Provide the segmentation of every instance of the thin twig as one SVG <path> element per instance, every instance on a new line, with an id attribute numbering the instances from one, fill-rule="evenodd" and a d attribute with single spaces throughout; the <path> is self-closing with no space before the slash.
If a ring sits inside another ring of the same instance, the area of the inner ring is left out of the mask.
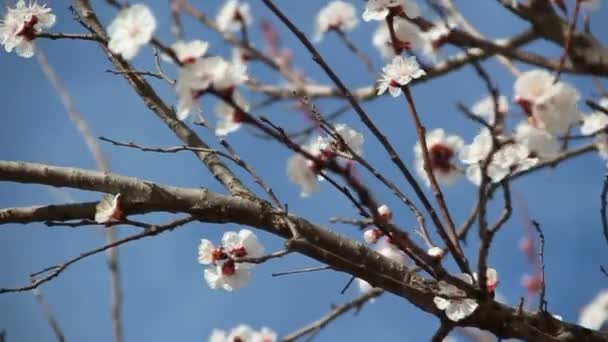
<path id="1" fill-rule="evenodd" d="M 110 168 L 107 160 L 84 118 L 78 110 L 72 98 L 55 71 L 49 63 L 43 51 L 39 50 L 36 55 L 40 66 L 43 72 L 55 90 L 61 101 L 71 121 L 75 125 L 94 159 L 99 170 L 106 173 L 110 173 Z M 114 248 L 108 250 L 107 255 L 107 261 L 110 272 L 111 289 L 112 297 L 112 322 L 114 342 L 122 342 L 122 327 L 120 311 L 122 293 L 120 285 L 120 274 L 118 268 L 118 250 Z M 114 229 L 105 229 L 105 235 L 106 243 L 111 244 L 115 241 Z"/>
<path id="2" fill-rule="evenodd" d="M 240 263 L 251 263 L 258 264 L 263 263 L 271 259 L 279 258 L 284 256 L 292 252 L 292 251 L 285 249 L 273 253 L 258 257 L 252 257 L 238 258 L 234 260 L 235 262 Z"/>
<path id="3" fill-rule="evenodd" d="M 337 29 L 333 30 L 348 49 L 356 55 L 363 63 L 368 71 L 369 75 L 374 81 L 376 77 L 376 71 L 371 61 L 368 56 L 352 42 L 350 40 L 347 36 L 342 30 Z"/>
<path id="4" fill-rule="evenodd" d="M 129 236 L 120 240 L 116 240 L 101 247 L 82 253 L 78 256 L 70 259 L 60 264 L 45 268 L 44 270 L 34 273 L 30 276 L 34 277 L 46 272 L 53 271 L 40 279 L 34 279 L 30 285 L 14 288 L 0 288 L 0 294 L 4 293 L 21 292 L 32 290 L 37 288 L 41 285 L 57 277 L 71 265 L 83 259 L 116 247 L 126 243 L 162 233 L 176 228 L 180 226 L 196 220 L 196 218 L 189 215 L 188 217 L 179 219 L 164 225 L 151 226 L 143 232 Z"/>
<path id="5" fill-rule="evenodd" d="M 289 275 L 305 273 L 327 270 L 332 269 L 331 266 L 315 266 L 317 267 L 312 267 L 299 269 L 295 270 L 280 272 L 276 272 L 271 274 L 273 278 L 274 277 Z"/>
<path id="6" fill-rule="evenodd" d="M 36 289 L 32 292 L 45 318 L 51 327 L 56 338 L 58 342 L 63 342 L 66 340 L 63 332 L 58 322 L 49 305 L 45 299 L 40 289 Z"/>
<path id="7" fill-rule="evenodd" d="M 557 67 L 555 71 L 555 76 L 554 81 L 556 84 L 559 80 L 567 58 L 572 44 L 574 33 L 576 26 L 581 3 L 582 0 L 575 0 L 575 6 L 569 23 L 568 28 L 566 35 L 564 47 L 559 59 Z"/>
<path id="8" fill-rule="evenodd" d="M 545 297 L 546 293 L 545 265 L 544 258 L 545 238 L 539 223 L 535 220 L 531 220 L 532 224 L 539 236 L 539 243 L 540 241 L 539 250 L 539 257 L 541 277 L 541 286 L 539 298 L 539 310 L 547 313 L 547 302 Z"/>
<path id="9" fill-rule="evenodd" d="M 99 37 L 91 34 L 84 34 L 62 33 L 53 33 L 41 32 L 36 35 L 36 38 L 44 38 L 54 40 L 62 39 L 83 40 L 96 41 L 100 41 Z"/>
<path id="10" fill-rule="evenodd" d="M 352 301 L 335 307 L 328 313 L 326 315 L 294 332 L 289 334 L 281 339 L 282 342 L 291 342 L 309 334 L 317 332 L 342 315 L 351 310 L 355 310 L 358 312 L 364 305 L 366 303 L 382 294 L 383 290 L 375 288 L 363 294 Z"/>
<path id="11" fill-rule="evenodd" d="M 608 225 L 607 206 L 608 184 L 608 174 L 606 175 L 605 175 L 602 189 L 600 199 L 601 197 L 601 206 L 600 211 L 602 227 L 603 227 L 603 233 L 606 241 L 608 244 Z"/>

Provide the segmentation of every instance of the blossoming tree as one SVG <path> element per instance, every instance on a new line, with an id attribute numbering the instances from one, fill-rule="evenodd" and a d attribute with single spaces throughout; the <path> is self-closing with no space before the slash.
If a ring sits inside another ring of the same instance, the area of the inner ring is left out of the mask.
<path id="1" fill-rule="evenodd" d="M 608 94 L 601 85 L 608 73 L 608 50 L 591 26 L 600 0 L 495 0 L 507 16 L 514 16 L 526 23 L 527 29 L 503 39 L 485 38 L 451 0 L 367 0 L 365 4 L 336 0 L 319 7 L 311 37 L 295 24 L 291 1 L 225 0 L 215 15 L 199 10 L 194 1 L 170 0 L 172 41 L 160 40 L 158 17 L 145 2 L 73 0 L 69 11 L 22 0 L 7 7 L 0 25 L 0 41 L 7 53 L 37 59 L 92 153 L 99 170 L 7 160 L 0 161 L 0 181 L 86 190 L 99 193 L 99 201 L 5 208 L 0 210 L 0 224 L 32 223 L 70 227 L 99 226 L 106 232 L 106 244 L 31 275 L 31 282 L 12 287 L 1 283 L 0 294 L 33 291 L 43 305 L 41 290 L 78 262 L 106 251 L 112 276 L 114 341 L 122 341 L 120 276 L 116 249 L 197 222 L 226 224 L 220 242 L 202 237 L 191 261 L 202 264 L 201 285 L 215 291 L 236 292 L 249 285 L 256 270 L 298 253 L 320 262 L 323 266 L 281 273 L 288 274 L 327 270 L 342 273 L 362 292 L 356 299 L 336 307 L 317 321 L 279 337 L 280 327 L 221 327 L 209 332 L 209 341 L 291 341 L 312 336 L 340 316 L 388 293 L 437 319 L 437 329 L 426 334 L 435 342 L 460 334 L 481 342 L 492 338 L 537 341 L 607 341 L 608 294 L 605 290 L 581 310 L 578 322 L 568 322 L 550 308 L 545 273 L 545 236 L 554 235 L 533 219 L 534 212 L 520 215 L 527 232 L 513 253 L 524 255 L 534 271 L 520 281 L 528 296 L 509 304 L 500 293 L 499 268 L 490 264 L 490 254 L 504 226 L 512 220 L 516 200 L 511 188 L 516 179 L 534 177 L 584 154 L 597 154 L 600 170 L 608 159 Z M 152 114 L 181 142 L 180 146 L 152 146 L 94 136 L 38 45 L 44 40 L 85 40 L 106 55 L 117 78 L 123 78 Z M 191 152 L 223 188 L 220 192 L 206 187 L 177 187 L 111 172 L 99 144 L 159 153 Z M 264 154 L 265 162 L 286 169 L 285 176 L 293 186 L 285 191 L 301 194 L 301 201 L 314 201 L 321 190 L 337 192 L 349 206 L 349 217 L 331 217 L 331 225 L 347 225 L 345 233 L 298 215 L 298 202 L 287 203 L 273 189 L 277 180 L 255 170 L 246 150 L 236 150 L 229 141 L 237 134 L 252 142 L 269 141 L 292 153 L 286 160 Z M 476 134 L 461 137 L 448 126 L 426 129 L 429 114 L 414 92 L 418 85 L 438 80 L 468 66 L 470 82 L 480 84 L 479 101 L 471 106 L 457 104 L 462 119 L 475 126 Z M 363 107 L 371 100 L 399 102 L 407 118 L 392 116 L 389 124 L 414 127 L 416 142 L 407 152 L 380 128 L 381 115 Z M 374 78 L 368 84 L 352 88 L 319 49 L 332 34 L 353 54 L 348 66 Z M 469 216 L 458 223 L 448 193 L 459 182 L 474 188 L 474 204 Z M 230 57 L 222 54 L 201 34 L 184 31 L 183 18 L 193 19 L 234 49 Z M 607 178 L 591 197 L 599 197 L 600 212 L 586 212 L 597 217 L 597 234 L 608 241 Z M 294 130 L 269 114 L 277 103 L 290 105 L 308 120 Z M 294 49 L 304 49 L 317 66 L 318 75 L 303 74 L 294 59 Z M 252 6 L 266 8 L 273 19 L 261 23 L 261 41 L 254 40 Z M 486 64 L 494 60 L 513 77 L 511 84 L 499 84 Z M 581 92 L 568 78 L 575 74 L 596 85 L 599 95 Z M 363 49 L 350 37 L 353 30 L 367 30 L 375 51 Z M 259 230 L 283 239 L 282 249 L 265 249 Z M 82 32 L 54 32 L 55 23 L 62 20 L 77 22 Z M 172 213 L 174 218 L 165 224 L 134 216 L 155 213 Z M 539 53 L 533 43 L 544 39 L 558 48 L 557 53 Z M 329 98 L 346 106 L 329 115 L 320 109 Z M 61 324 L 49 311 L 47 316 L 58 338 L 64 340 Z M 142 231 L 117 239 L 115 230 L 129 225 Z M 290 33 L 290 45 L 280 44 L 278 27 L 285 27 Z M 161 97 L 157 88 L 169 86 L 176 94 L 171 101 Z M 115 16 L 106 22 L 98 16 L 99 7 L 110 8 Z M 273 81 L 258 75 L 262 67 L 275 73 Z M 608 274 L 598 259 L 598 274 Z M 206 108 L 208 99 L 215 101 L 215 108 Z M 145 59 L 153 69 L 138 66 Z M 512 98 L 501 92 L 512 87 Z M 319 74 L 329 81 L 316 83 Z M 413 152 L 413 161 L 403 158 Z"/>

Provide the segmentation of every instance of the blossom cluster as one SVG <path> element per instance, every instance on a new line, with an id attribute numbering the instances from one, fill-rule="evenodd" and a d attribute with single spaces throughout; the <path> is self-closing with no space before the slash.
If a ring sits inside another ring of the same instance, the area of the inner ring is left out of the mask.
<path id="1" fill-rule="evenodd" d="M 217 329 L 213 330 L 207 342 L 273 342 L 277 341 L 277 334 L 269 328 L 263 327 L 258 331 L 247 325 L 241 324 L 229 331 L 226 331 Z"/>
<path id="2" fill-rule="evenodd" d="M 204 270 L 204 277 L 208 285 L 212 289 L 222 289 L 226 291 L 235 291 L 245 286 L 249 282 L 251 275 L 250 271 L 254 264 L 247 262 L 242 262 L 238 259 L 247 258 L 258 258 L 262 256 L 264 252 L 264 248 L 258 240 L 255 234 L 251 231 L 247 229 L 243 229 L 238 232 L 230 231 L 224 233 L 221 245 L 216 246 L 210 241 L 206 239 L 201 239 L 198 249 L 198 262 L 203 265 L 207 265 L 210 267 Z"/>

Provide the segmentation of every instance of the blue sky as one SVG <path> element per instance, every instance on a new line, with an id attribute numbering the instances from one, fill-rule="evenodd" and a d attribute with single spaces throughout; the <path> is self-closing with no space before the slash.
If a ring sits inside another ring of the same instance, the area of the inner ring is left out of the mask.
<path id="1" fill-rule="evenodd" d="M 125 341 L 204 341 L 213 328 L 229 329 L 242 322 L 257 328 L 268 325 L 282 336 L 322 316 L 332 304 L 347 301 L 359 294 L 354 286 L 342 296 L 340 291 L 350 277 L 341 273 L 323 272 L 273 278 L 273 272 L 318 265 L 315 260 L 294 255 L 256 267 L 251 285 L 233 294 L 207 289 L 195 257 L 199 238 L 219 239 L 224 231 L 241 229 L 237 226 L 194 223 L 170 233 L 127 245 L 119 250 L 124 293 L 123 312 Z M 516 200 L 514 215 L 497 236 L 488 262 L 500 272 L 501 281 L 499 289 L 510 303 L 526 293 L 518 282 L 530 268 L 516 246 L 523 233 L 520 205 L 527 207 L 529 215 L 541 223 L 546 236 L 547 292 L 550 311 L 576 322 L 579 308 L 607 284 L 599 270 L 599 263 L 607 264 L 605 243 L 600 234 L 599 197 L 605 166 L 596 155 L 588 155 L 514 182 L 512 188 Z M 2 52 L 0 58 L 0 102 L 4 107 L 0 136 L 0 159 L 19 160 L 94 169 L 96 165 L 34 59 L 24 59 Z M 180 143 L 148 109 L 121 77 L 104 72 L 111 67 L 98 46 L 91 42 L 69 41 L 39 41 L 38 46 L 47 54 L 95 135 L 153 146 L 168 146 Z M 69 340 L 106 341 L 111 339 L 109 276 L 104 256 L 100 254 L 78 263 L 41 289 Z M 104 243 L 103 232 L 94 228 L 68 229 L 32 225 L 5 225 L 0 228 L 0 287 L 24 285 L 28 274 L 59 262 Z M 328 226 L 330 216 L 355 217 L 356 213 L 339 193 L 326 185 L 309 199 L 301 199 L 295 186 L 289 183 L 285 174 L 285 161 L 291 153 L 276 143 L 253 136 L 249 128 L 228 137 L 234 148 L 259 172 L 291 211 Z M 385 295 L 355 316 L 348 314 L 318 334 L 317 341 L 349 340 L 353 341 L 382 340 L 422 341 L 431 338 L 438 321 L 396 296 Z M 485 95 L 485 87 L 469 66 L 440 79 L 415 87 L 413 92 L 424 123 L 429 129 L 440 127 L 470 142 L 479 128 L 456 111 L 455 102 L 470 104 Z M 191 153 L 158 155 L 101 144 L 114 172 L 178 186 L 207 187 L 215 191 L 224 191 Z M 8 341 L 53 340 L 52 332 L 30 293 L 0 295 L 0 329 L 7 329 Z M 385 97 L 362 105 L 386 134 L 408 165 L 412 165 L 415 133 L 403 101 Z M 99 200 L 97 193 L 0 182 L 0 207 Z M 456 1 L 460 8 L 485 35 L 498 38 L 524 29 L 523 22 L 508 16 L 492 1 Z M 369 76 L 358 60 L 331 33 L 317 48 L 350 88 L 370 84 Z M 279 29 L 283 43 L 295 52 L 295 65 L 317 82 L 328 84 L 328 80 L 290 33 L 257 1 L 250 1 L 255 21 L 250 31 L 254 42 L 261 46 L 259 22 L 269 18 Z M 366 157 L 408 193 L 412 193 L 386 155 L 351 111 L 340 119 L 366 133 L 364 149 Z M 275 1 L 304 32 L 313 33 L 313 17 L 325 0 L 295 1 L 279 0 Z M 464 180 L 444 192 L 456 222 L 462 222 L 474 201 L 475 187 Z M 395 223 L 410 230 L 416 223 L 408 211 L 370 177 L 363 176 L 380 200 L 393 208 Z M 282 103 L 258 112 L 292 129 L 307 125 L 303 115 Z M 185 17 L 186 38 L 209 40 L 211 54 L 231 55 L 217 35 Z M 370 43 L 376 24 L 361 23 L 350 37 L 371 56 L 378 70 L 383 62 Z M 66 1 L 48 0 L 59 20 L 53 32 L 83 32 L 72 20 Z M 171 42 L 167 1 L 147 1 L 159 21 L 157 34 L 163 42 Z M 511 98 L 513 78 L 494 59 L 484 63 L 504 94 Z M 590 79 L 566 76 L 566 80 L 576 85 L 584 98 L 597 98 Z M 269 82 L 281 82 L 280 77 L 258 64 L 251 67 L 253 76 Z M 141 70 L 152 68 L 152 52 L 146 47 L 133 62 Z M 168 103 L 175 104 L 175 92 L 159 80 L 150 81 Z M 103 1 L 94 2 L 103 24 L 109 23 L 115 12 Z M 208 14 L 215 14 L 221 0 L 191 1 Z M 279 249 L 282 241 L 264 232 L 258 232 L 268 251 Z M 604 7 L 592 19 L 593 32 L 606 32 L 608 24 L 597 19 L 608 15 Z M 534 43 L 529 49 L 557 57 L 561 51 L 545 43 Z M 333 99 L 316 102 L 321 112 L 328 113 L 342 105 Z M 473 233 L 465 252 L 475 261 L 478 246 Z M 157 214 L 136 218 L 150 222 L 170 221 L 169 215 Z M 216 140 L 209 131 L 193 126 L 203 139 L 216 147 Z M 340 233 L 360 238 L 352 226 L 332 225 Z M 508 118 L 510 127 L 522 119 L 522 113 L 513 107 Z M 212 120 L 213 101 L 202 99 L 202 108 Z M 135 232 L 129 227 L 120 227 L 119 237 Z M 169 65 L 166 71 L 175 76 L 175 70 Z M 352 1 L 362 11 L 364 3 Z M 523 71 L 531 68 L 518 64 Z"/>

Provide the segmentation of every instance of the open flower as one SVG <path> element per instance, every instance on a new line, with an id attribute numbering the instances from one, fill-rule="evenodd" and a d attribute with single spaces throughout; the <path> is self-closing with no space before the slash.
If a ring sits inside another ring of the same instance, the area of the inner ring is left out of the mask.
<path id="1" fill-rule="evenodd" d="M 320 10 L 317 16 L 316 21 L 314 39 L 317 42 L 322 40 L 324 34 L 329 31 L 334 30 L 339 31 L 344 33 L 352 30 L 358 25 L 358 19 L 355 7 L 351 4 L 347 2 L 338 0 L 329 3 Z"/>
<path id="2" fill-rule="evenodd" d="M 269 328 L 263 327 L 258 331 L 245 324 L 241 324 L 234 328 L 229 332 L 217 329 L 214 329 L 208 339 L 209 342 L 275 342 L 277 339 L 277 334 Z"/>
<path id="3" fill-rule="evenodd" d="M 608 125 L 608 114 L 600 111 L 595 111 L 583 117 L 583 123 L 580 129 L 582 134 L 587 135 L 592 135 L 597 133 L 605 129 Z M 598 105 L 608 110 L 608 98 L 604 98 L 598 102 Z"/>
<path id="4" fill-rule="evenodd" d="M 106 194 L 102 199 L 96 206 L 95 220 L 97 223 L 104 224 L 110 223 L 113 221 L 121 221 L 124 217 L 124 213 L 121 207 L 121 194 L 119 193 L 115 195 Z"/>
<path id="5" fill-rule="evenodd" d="M 303 155 L 298 153 L 290 157 L 287 162 L 287 173 L 291 182 L 300 186 L 301 190 L 300 197 L 306 197 L 318 189 L 318 185 L 319 173 L 323 167 L 323 163 L 333 160 L 339 157 L 351 159 L 350 150 L 358 155 L 362 155 L 362 146 L 364 139 L 362 135 L 345 124 L 338 124 L 334 126 L 335 133 L 342 139 L 334 138 L 330 136 L 324 137 L 318 136 L 307 145 L 302 147 L 302 149 L 318 160 L 312 160 Z"/>
<path id="6" fill-rule="evenodd" d="M 364 231 L 363 237 L 364 241 L 370 244 L 374 244 L 385 234 L 378 228 L 371 228 Z"/>
<path id="7" fill-rule="evenodd" d="M 523 120 L 515 129 L 514 138 L 516 142 L 527 147 L 531 154 L 532 155 L 542 160 L 546 160 L 554 158 L 559 152 L 560 145 L 555 138 L 550 133 L 543 129 L 538 128 Z"/>
<path id="8" fill-rule="evenodd" d="M 498 285 L 498 272 L 493 268 L 487 268 L 486 271 L 486 287 L 488 292 L 493 294 Z M 478 276 L 476 272 L 474 272 L 473 275 L 475 281 L 478 281 Z"/>
<path id="9" fill-rule="evenodd" d="M 190 64 L 194 63 L 197 59 L 202 57 L 207 51 L 210 43 L 204 41 L 198 40 L 193 40 L 188 42 L 180 40 L 171 45 L 171 49 L 175 52 L 178 60 L 183 64 Z M 166 60 L 171 61 L 171 59 L 163 55 L 165 61 Z"/>
<path id="10" fill-rule="evenodd" d="M 249 4 L 247 3 L 242 3 L 238 0 L 227 0 L 217 14 L 216 21 L 219 30 L 224 31 L 238 31 L 244 26 L 250 25 L 252 21 Z"/>
<path id="11" fill-rule="evenodd" d="M 382 56 L 386 59 L 391 59 L 396 56 L 395 51 L 397 49 L 397 54 L 401 54 L 404 50 L 407 51 L 419 50 L 424 51 L 426 42 L 423 37 L 422 32 L 417 26 L 402 18 L 395 18 L 393 25 L 394 27 L 396 41 L 394 43 L 392 40 L 389 29 L 387 24 L 383 22 L 378 27 L 374 33 L 372 40 L 373 45 L 377 48 Z"/>
<path id="12" fill-rule="evenodd" d="M 466 293 L 458 288 L 450 284 L 440 280 L 439 285 L 439 291 L 438 295 L 434 297 L 433 301 L 438 309 L 445 311 L 446 316 L 452 321 L 457 322 L 470 316 L 475 311 L 479 304 L 474 299 L 466 298 Z M 472 284 L 472 280 L 470 276 L 466 274 L 461 274 L 460 278 L 469 284 Z"/>
<path id="13" fill-rule="evenodd" d="M 488 124 L 493 125 L 495 121 L 495 107 L 494 98 L 491 96 L 486 96 L 477 102 L 472 106 L 471 111 L 473 114 L 485 120 Z M 504 116 L 508 112 L 509 108 L 508 102 L 506 97 L 502 95 L 498 97 L 497 105 L 498 103 L 498 114 Z"/>
<path id="14" fill-rule="evenodd" d="M 555 82 L 553 77 L 548 71 L 542 70 L 533 70 L 524 73 L 517 79 L 514 85 L 515 100 L 530 117 L 531 124 L 539 128 L 545 129 L 550 133 L 556 135 L 565 133 L 570 127 L 581 119 L 581 115 L 577 108 L 577 104 L 580 96 L 575 88 L 561 81 Z"/>
<path id="15" fill-rule="evenodd" d="M 112 53 L 119 54 L 124 58 L 128 60 L 132 59 L 138 52 L 141 47 L 149 42 L 156 27 L 156 20 L 150 9 L 146 5 L 140 4 L 136 4 L 120 10 L 118 14 L 108 27 L 108 34 L 110 39 L 108 43 L 108 47 Z"/>
<path id="16" fill-rule="evenodd" d="M 404 59 L 402 56 L 395 56 L 391 63 L 383 67 L 381 79 L 379 81 L 377 94 L 380 95 L 384 93 L 388 89 L 390 93 L 394 98 L 401 94 L 401 88 L 409 83 L 412 79 L 416 79 L 426 75 L 425 71 L 421 69 L 415 57 L 413 56 Z"/>
<path id="17" fill-rule="evenodd" d="M 600 330 L 608 321 L 608 290 L 605 289 L 598 293 L 595 297 L 590 303 L 583 307 L 580 313 L 578 322 L 580 325 L 589 329 Z"/>
<path id="18" fill-rule="evenodd" d="M 352 150 L 356 155 L 363 155 L 362 146 L 364 142 L 364 138 L 362 134 L 353 129 L 349 126 L 345 124 L 336 124 L 334 127 L 335 132 L 341 139 L 341 140 L 330 137 L 326 137 L 319 140 L 319 148 L 324 151 L 332 153 L 349 159 L 353 158 L 348 150 Z M 346 144 L 349 147 L 342 146 L 342 143 Z"/>
<path id="19" fill-rule="evenodd" d="M 383 21 L 389 14 L 395 16 L 404 15 L 411 19 L 416 18 L 420 15 L 419 7 L 411 0 L 368 0 L 366 3 L 366 8 L 362 15 L 363 20 L 367 22 L 373 20 Z"/>
<path id="20" fill-rule="evenodd" d="M 223 289 L 227 291 L 232 291 L 237 290 L 243 287 L 249 282 L 251 275 L 250 270 L 254 265 L 249 263 L 237 262 L 241 258 L 256 258 L 263 255 L 264 249 L 257 239 L 254 233 L 247 229 L 243 229 L 237 233 L 230 231 L 225 233 L 223 237 L 221 246 L 216 246 L 207 239 L 202 239 L 199 245 L 198 252 L 198 262 L 203 265 L 211 265 L 204 272 L 204 277 L 209 287 L 213 289 Z"/>
<path id="21" fill-rule="evenodd" d="M 443 129 L 435 129 L 426 134 L 426 144 L 427 144 L 430 166 L 437 181 L 443 184 L 448 185 L 452 184 L 463 174 L 453 163 L 453 158 L 460 150 L 464 144 L 463 140 L 458 135 L 447 136 Z M 421 143 L 417 142 L 414 148 L 415 158 L 415 165 L 418 175 L 425 180 L 427 186 L 430 186 L 430 181 L 424 166 L 424 158 Z"/>
<path id="22" fill-rule="evenodd" d="M 175 86 L 178 98 L 177 115 L 180 120 L 186 119 L 190 113 L 198 108 L 197 99 L 202 93 L 210 87 L 227 96 L 231 96 L 236 86 L 241 85 L 248 79 L 246 72 L 246 65 L 238 63 L 231 63 L 218 56 L 196 59 L 194 63 L 184 65 L 180 70 L 178 78 Z"/>
<path id="23" fill-rule="evenodd" d="M 55 15 L 50 13 L 51 9 L 39 4 L 35 2 L 31 2 L 27 6 L 24 0 L 20 0 L 16 3 L 15 8 L 8 8 L 3 19 L 0 22 L 0 44 L 4 45 L 5 50 L 10 53 L 14 48 L 18 55 L 25 58 L 29 58 L 33 56 L 35 50 L 33 40 L 45 29 L 52 27 L 56 20 Z"/>
<path id="24" fill-rule="evenodd" d="M 538 163 L 538 158 L 532 156 L 530 151 L 526 146 L 519 143 L 504 144 L 499 150 L 494 153 L 490 162 L 487 168 L 487 176 L 494 182 L 499 182 L 510 174 L 528 169 Z M 492 147 L 492 136 L 488 129 L 483 128 L 470 145 L 465 145 L 461 150 L 459 156 L 462 162 L 468 165 L 467 169 L 465 173 L 468 179 L 476 185 L 480 185 L 482 180 L 481 163 L 488 157 Z"/>
<path id="25" fill-rule="evenodd" d="M 222 100 L 218 100 L 215 111 L 218 120 L 215 131 L 215 134 L 219 136 L 225 136 L 230 133 L 237 131 L 241 126 L 244 119 L 244 114 L 242 111 L 248 112 L 249 108 L 249 104 L 236 90 L 232 95 L 233 100 L 239 109 L 234 108 L 232 105 Z"/>

